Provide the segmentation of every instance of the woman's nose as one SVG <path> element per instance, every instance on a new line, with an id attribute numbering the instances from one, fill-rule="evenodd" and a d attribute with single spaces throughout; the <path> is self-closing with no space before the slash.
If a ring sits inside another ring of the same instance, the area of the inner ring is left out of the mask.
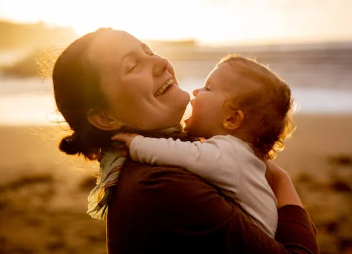
<path id="1" fill-rule="evenodd" d="M 163 74 L 168 68 L 169 62 L 167 59 L 160 57 L 155 57 L 154 61 L 153 72 L 154 76 L 159 76 Z"/>

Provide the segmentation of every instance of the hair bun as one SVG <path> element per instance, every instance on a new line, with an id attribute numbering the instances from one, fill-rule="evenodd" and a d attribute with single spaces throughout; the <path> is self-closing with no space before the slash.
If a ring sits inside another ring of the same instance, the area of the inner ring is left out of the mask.
<path id="1" fill-rule="evenodd" d="M 80 153 L 80 149 L 79 149 L 77 140 L 77 136 L 74 132 L 72 135 L 67 136 L 62 139 L 59 145 L 59 149 L 63 152 L 70 155 L 74 155 L 78 153 Z"/>

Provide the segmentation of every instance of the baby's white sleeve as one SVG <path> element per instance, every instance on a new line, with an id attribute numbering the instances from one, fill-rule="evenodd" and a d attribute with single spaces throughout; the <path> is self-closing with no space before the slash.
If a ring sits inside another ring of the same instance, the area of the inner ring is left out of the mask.
<path id="1" fill-rule="evenodd" d="M 175 165 L 179 166 L 184 167 L 185 163 L 192 161 L 193 163 L 193 158 L 198 157 L 199 149 L 194 149 L 198 146 L 193 143 L 188 141 L 184 142 L 178 139 L 174 140 L 171 138 L 151 138 L 140 136 L 136 136 L 132 141 L 130 145 L 130 155 L 133 160 L 142 162 L 143 163 L 162 165 L 166 164 L 171 165 Z"/>
<path id="2" fill-rule="evenodd" d="M 166 164 L 179 166 L 185 168 L 191 172 L 197 174 L 207 180 L 215 184 L 225 188 L 229 185 L 233 186 L 237 181 L 236 177 L 238 173 L 233 169 L 233 165 L 226 165 L 229 161 L 226 157 L 226 151 L 224 154 L 224 150 L 229 149 L 224 147 L 221 141 L 209 139 L 203 143 L 199 141 L 193 142 L 177 140 L 161 138 L 149 138 L 141 136 L 137 136 L 132 140 L 130 147 L 130 154 L 132 159 L 144 163 L 162 165 Z"/>

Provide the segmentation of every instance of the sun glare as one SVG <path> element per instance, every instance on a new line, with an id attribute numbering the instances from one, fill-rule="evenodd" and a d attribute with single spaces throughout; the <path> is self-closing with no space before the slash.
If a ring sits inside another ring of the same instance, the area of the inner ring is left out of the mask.
<path id="1" fill-rule="evenodd" d="M 4 1 L 0 0 L 0 14 L 2 18 L 24 22 L 34 22 L 43 21 L 51 25 L 70 26 L 80 35 L 93 31 L 100 27 L 111 27 L 116 29 L 125 30 L 137 37 L 143 39 L 161 39 L 166 40 L 189 39 L 196 39 L 206 43 L 250 42 L 264 43 L 272 41 L 313 40 L 317 40 L 333 38 L 352 39 L 352 32 L 345 26 L 352 20 L 349 14 L 352 3 L 345 1 L 343 5 L 336 1 L 327 1 L 323 4 L 316 4 L 316 1 L 308 1 L 303 4 L 292 0 L 258 0 L 242 1 L 216 0 L 179 0 L 175 1 L 153 0 L 98 0 L 79 0 L 75 1 L 69 0 L 54 1 L 36 0 L 27 1 L 19 0 L 10 0 Z M 334 13 L 339 13 L 338 17 Z"/>
<path id="2" fill-rule="evenodd" d="M 161 0 L 140 1 L 136 0 L 124 1 L 116 1 L 103 0 L 91 2 L 87 1 L 83 5 L 74 1 L 69 2 L 70 9 L 61 4 L 57 4 L 56 9 L 57 17 L 53 16 L 45 18 L 48 20 L 52 20 L 52 22 L 73 27 L 78 34 L 81 35 L 95 30 L 100 27 L 111 27 L 116 29 L 125 30 L 138 37 L 145 39 L 177 39 L 192 38 L 197 36 L 197 29 L 196 25 L 192 25 L 189 19 L 180 17 L 180 14 L 185 17 L 192 17 L 195 15 L 194 10 L 196 7 L 197 1 L 178 0 L 185 3 L 187 8 L 181 4 L 173 6 L 173 12 L 178 15 L 170 15 L 170 12 L 166 10 L 162 12 L 158 10 L 151 9 L 150 6 L 165 6 L 165 2 Z"/>
<path id="3" fill-rule="evenodd" d="M 212 4 L 198 0 L 191 1 L 185 0 L 178 0 L 178 4 L 173 6 L 172 16 L 168 10 L 163 11 L 151 9 L 151 6 L 164 6 L 165 2 L 161 0 L 139 1 L 140 0 L 120 1 L 101 0 L 92 2 L 88 1 L 83 5 L 74 1 L 70 1 L 71 8 L 67 10 L 62 4 L 56 4 L 57 13 L 65 13 L 65 15 L 51 16 L 52 20 L 57 19 L 62 25 L 72 26 L 79 35 L 96 30 L 100 27 L 111 27 L 116 29 L 125 30 L 137 37 L 143 39 L 159 39 L 168 40 L 187 39 L 194 38 L 206 43 L 218 44 L 226 41 L 243 41 L 254 40 L 257 38 L 268 38 L 275 34 L 280 27 L 277 23 L 277 17 L 262 5 L 256 5 L 244 7 L 235 2 L 227 2 L 228 8 L 224 8 L 220 3 Z"/>

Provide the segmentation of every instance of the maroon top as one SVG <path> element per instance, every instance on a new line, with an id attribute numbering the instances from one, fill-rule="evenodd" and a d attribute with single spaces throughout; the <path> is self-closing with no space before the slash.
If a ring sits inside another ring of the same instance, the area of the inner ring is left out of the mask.
<path id="1" fill-rule="evenodd" d="M 238 205 L 229 205 L 216 189 L 197 176 L 183 169 L 176 167 L 156 167 L 127 160 L 117 186 L 114 190 L 109 202 L 107 226 L 107 242 L 109 254 L 126 253 L 170 253 L 210 253 L 214 254 L 231 253 L 319 253 L 315 237 L 315 228 L 305 210 L 298 206 L 290 205 L 279 208 L 279 220 L 276 241 L 272 239 L 248 219 L 246 215 Z"/>

